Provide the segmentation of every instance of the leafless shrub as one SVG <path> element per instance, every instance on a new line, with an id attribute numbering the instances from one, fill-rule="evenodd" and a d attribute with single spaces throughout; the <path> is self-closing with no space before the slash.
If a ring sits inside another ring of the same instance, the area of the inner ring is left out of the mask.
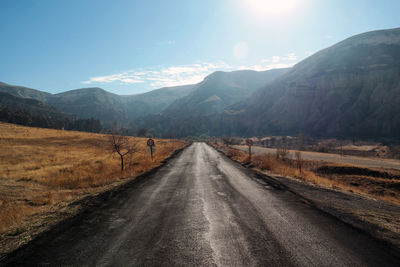
<path id="1" fill-rule="evenodd" d="M 242 141 L 242 139 L 238 137 L 231 137 L 225 136 L 221 138 L 221 139 L 223 143 L 223 144 L 228 145 L 239 145 Z"/>
<path id="2" fill-rule="evenodd" d="M 137 147 L 135 143 L 130 142 L 129 138 L 128 137 L 121 134 L 111 133 L 109 141 L 112 153 L 116 153 L 118 154 L 120 158 L 121 168 L 121 173 L 124 169 L 124 161 L 126 156 L 128 156 L 132 157 L 132 154 L 136 152 L 137 151 Z"/>
<path id="3" fill-rule="evenodd" d="M 302 158 L 301 153 L 300 151 L 296 151 L 295 154 L 296 165 L 300 173 L 302 172 L 303 159 Z"/>
<path id="4" fill-rule="evenodd" d="M 287 148 L 277 148 L 276 153 L 276 158 L 279 160 L 286 161 L 288 159 L 289 151 L 288 152 Z"/>

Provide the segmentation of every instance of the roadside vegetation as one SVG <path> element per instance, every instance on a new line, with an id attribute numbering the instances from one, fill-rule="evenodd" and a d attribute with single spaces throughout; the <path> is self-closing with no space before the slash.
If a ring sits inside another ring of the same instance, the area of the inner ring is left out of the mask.
<path id="1" fill-rule="evenodd" d="M 176 150 L 186 145 L 185 141 L 162 139 L 155 139 L 156 149 L 152 162 L 146 142 L 147 138 L 123 137 L 124 142 L 134 147 L 125 157 L 125 166 L 122 172 L 120 155 L 113 150 L 110 135 L 27 127 L 0 122 L 0 255 L 11 249 L 15 244 L 27 241 L 35 234 L 43 230 L 46 225 L 50 225 L 71 213 L 75 212 L 74 207 L 68 206 L 73 202 L 87 196 L 99 193 L 132 179 L 136 176 L 160 165 L 163 160 L 169 156 Z"/>
<path id="2" fill-rule="evenodd" d="M 386 170 L 366 168 L 342 164 L 304 160 L 300 151 L 296 152 L 294 158 L 290 158 L 287 149 L 277 149 L 274 154 L 254 155 L 250 159 L 248 153 L 225 145 L 214 143 L 210 143 L 215 147 L 220 148 L 226 155 L 234 160 L 251 167 L 264 171 L 273 173 L 323 187 L 333 189 L 339 189 L 389 201 L 396 204 L 400 204 L 400 171 L 396 170 Z"/>

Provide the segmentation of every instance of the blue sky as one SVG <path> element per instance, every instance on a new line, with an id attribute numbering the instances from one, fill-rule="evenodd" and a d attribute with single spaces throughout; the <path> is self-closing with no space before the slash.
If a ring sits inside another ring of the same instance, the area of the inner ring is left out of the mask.
<path id="1" fill-rule="evenodd" d="M 272 68 L 291 66 L 315 52 L 353 35 L 367 31 L 400 27 L 400 0 L 278 0 L 182 0 L 148 1 L 106 0 L 64 0 L 0 0 L 0 81 L 34 88 L 54 93 L 85 87 L 100 87 L 118 94 L 133 94 L 163 87 L 198 82 L 213 71 L 244 69 L 264 70 Z"/>

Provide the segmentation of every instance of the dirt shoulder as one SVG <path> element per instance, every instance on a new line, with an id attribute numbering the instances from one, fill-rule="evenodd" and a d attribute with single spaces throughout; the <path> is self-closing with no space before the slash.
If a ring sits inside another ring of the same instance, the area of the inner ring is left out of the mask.
<path id="1" fill-rule="evenodd" d="M 257 169 L 251 162 L 244 163 L 236 160 L 244 166 L 253 169 L 257 174 L 259 183 L 267 183 L 272 184 L 277 187 L 281 187 L 299 196 L 312 205 L 321 210 L 360 230 L 368 233 L 375 238 L 392 245 L 396 250 L 400 250 L 400 206 L 386 201 L 336 188 L 328 188 L 314 184 L 292 177 L 286 177 L 270 171 Z M 222 153 L 234 160 L 234 157 L 230 156 L 226 149 L 216 148 Z"/>
<path id="2" fill-rule="evenodd" d="M 391 159 L 371 158 L 364 157 L 343 155 L 326 153 L 315 152 L 305 151 L 301 151 L 302 155 L 305 160 L 322 161 L 338 163 L 344 164 L 348 164 L 360 166 L 374 168 L 380 168 L 400 170 L 400 160 Z M 252 148 L 252 152 L 259 155 L 267 153 L 273 153 L 277 152 L 275 148 L 268 148 L 253 146 Z M 233 147 L 242 151 L 247 151 L 249 147 L 242 145 L 236 145 L 231 147 Z M 294 157 L 295 150 L 289 150 L 289 154 L 293 159 Z"/>

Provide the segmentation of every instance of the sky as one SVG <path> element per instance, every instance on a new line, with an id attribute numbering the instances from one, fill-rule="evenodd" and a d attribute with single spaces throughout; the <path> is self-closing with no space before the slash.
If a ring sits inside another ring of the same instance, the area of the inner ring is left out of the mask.
<path id="1" fill-rule="evenodd" d="M 400 0 L 260 0 L 149 0 L 143 1 L 123 0 L 0 0 L 0 81 L 55 93 L 86 87 L 100 87 L 114 93 L 123 95 L 140 93 L 163 87 L 197 83 L 209 74 L 217 70 L 230 71 L 243 69 L 264 70 L 275 68 L 289 67 L 318 51 L 353 35 L 374 30 L 400 27 Z"/>

